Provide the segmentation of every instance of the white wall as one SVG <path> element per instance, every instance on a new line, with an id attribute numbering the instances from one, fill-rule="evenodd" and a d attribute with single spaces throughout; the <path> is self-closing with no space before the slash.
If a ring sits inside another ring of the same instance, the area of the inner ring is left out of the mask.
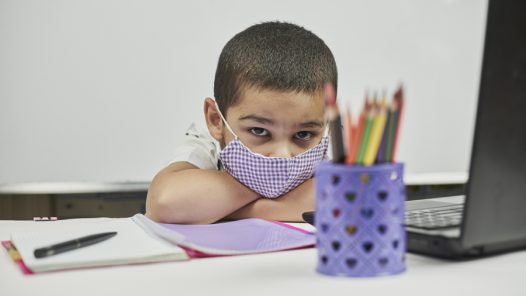
<path id="1" fill-rule="evenodd" d="M 339 101 L 350 99 L 356 108 L 361 105 L 365 88 L 394 90 L 399 81 L 406 85 L 407 99 L 399 156 L 406 164 L 408 173 L 466 172 L 468 168 L 481 63 L 487 3 L 479 0 L 398 0 L 316 1 L 309 0 L 221 1 L 194 0 L 190 1 L 68 0 L 0 0 L 0 183 L 35 181 L 147 181 L 171 160 L 171 154 L 191 121 L 202 122 L 202 102 L 204 97 L 213 95 L 213 80 L 218 56 L 223 46 L 234 34 L 255 23 L 271 20 L 289 21 L 305 26 L 325 40 L 335 55 L 339 72 Z"/>

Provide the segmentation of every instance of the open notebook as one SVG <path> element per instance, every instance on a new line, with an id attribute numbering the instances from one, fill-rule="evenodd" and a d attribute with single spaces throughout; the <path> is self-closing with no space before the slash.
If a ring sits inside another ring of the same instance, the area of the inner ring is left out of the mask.
<path id="1" fill-rule="evenodd" d="M 228 255 L 237 255 L 270 252 L 313 246 L 315 242 L 315 238 L 313 234 L 283 223 L 258 219 L 249 219 L 206 225 L 163 224 L 154 222 L 143 215 L 138 214 L 130 218 L 117 219 L 59 230 L 40 232 L 12 232 L 10 242 L 3 242 L 4 247 L 11 248 L 10 253 L 13 257 L 15 250 L 19 255 L 18 263 L 22 269 L 29 273 L 33 273 L 78 268 L 167 261 L 187 260 L 191 258 Z M 111 231 L 115 231 L 119 233 L 114 237 L 91 246 L 52 256 L 38 259 L 34 257 L 33 253 L 35 249 L 87 235 Z"/>

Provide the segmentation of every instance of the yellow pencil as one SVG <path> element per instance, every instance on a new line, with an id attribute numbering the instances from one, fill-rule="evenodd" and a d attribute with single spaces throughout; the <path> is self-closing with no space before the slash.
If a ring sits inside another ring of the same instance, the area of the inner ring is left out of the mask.
<path id="1" fill-rule="evenodd" d="M 21 257 L 18 251 L 11 245 L 8 250 L 8 253 L 11 258 L 11 260 L 17 262 L 15 261 L 21 260 Z"/>
<path id="2" fill-rule="evenodd" d="M 373 164 L 376 158 L 380 143 L 387 119 L 387 115 L 385 103 L 378 107 L 379 111 L 374 119 L 370 137 L 367 147 L 364 159 L 364 165 L 368 166 Z"/>

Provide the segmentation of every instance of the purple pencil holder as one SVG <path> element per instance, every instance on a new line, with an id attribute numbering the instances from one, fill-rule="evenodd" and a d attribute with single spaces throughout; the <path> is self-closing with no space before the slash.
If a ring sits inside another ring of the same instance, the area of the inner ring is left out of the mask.
<path id="1" fill-rule="evenodd" d="M 371 166 L 352 166 L 323 162 L 315 170 L 316 202 L 316 212 L 315 220 L 318 256 L 317 271 L 322 274 L 331 275 L 357 277 L 370 277 L 396 274 L 405 271 L 406 234 L 403 224 L 404 218 L 405 186 L 403 180 L 403 164 L 382 164 Z"/>

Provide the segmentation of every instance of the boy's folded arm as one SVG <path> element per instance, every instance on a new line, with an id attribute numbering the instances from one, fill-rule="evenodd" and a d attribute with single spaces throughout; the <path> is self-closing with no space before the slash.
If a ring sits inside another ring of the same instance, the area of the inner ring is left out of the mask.
<path id="1" fill-rule="evenodd" d="M 233 219 L 258 218 L 290 222 L 303 222 L 302 215 L 303 212 L 314 211 L 314 179 L 311 178 L 283 196 L 275 199 L 261 198 L 254 201 L 236 211 L 226 218 Z"/>
<path id="2" fill-rule="evenodd" d="M 222 218 L 259 198 L 258 194 L 244 186 L 226 172 L 200 169 L 187 162 L 176 162 L 161 170 L 154 178 L 148 190 L 146 205 L 146 215 L 157 222 L 189 224 L 202 224 L 214 222 Z"/>

